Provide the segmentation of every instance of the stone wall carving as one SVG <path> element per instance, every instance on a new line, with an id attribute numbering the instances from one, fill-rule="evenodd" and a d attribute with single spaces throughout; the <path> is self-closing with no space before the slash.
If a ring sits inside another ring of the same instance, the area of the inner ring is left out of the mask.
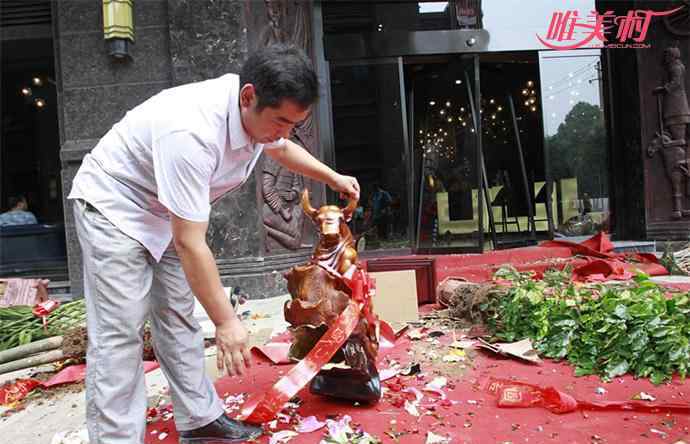
<path id="1" fill-rule="evenodd" d="M 269 158 L 264 158 L 262 172 L 262 191 L 263 201 L 262 214 L 266 237 L 264 245 L 266 253 L 274 253 L 290 249 L 296 249 L 312 242 L 305 230 L 303 213 L 299 209 L 299 192 L 305 187 L 305 178 L 284 168 Z M 278 43 L 292 44 L 303 49 L 307 54 L 311 55 L 311 1 L 266 0 L 262 2 L 247 2 L 249 10 L 247 16 L 255 18 L 259 29 L 256 46 L 263 46 Z M 291 139 L 315 154 L 316 133 L 313 113 L 300 125 L 294 129 Z"/>
<path id="2" fill-rule="evenodd" d="M 672 191 L 672 205 L 671 216 L 674 220 L 690 216 L 690 208 L 688 208 L 688 197 L 690 197 L 690 171 L 688 163 L 688 154 L 690 150 L 687 145 L 687 129 L 690 123 L 690 109 L 685 87 L 685 67 L 681 60 L 680 52 L 677 47 L 669 47 L 664 50 L 664 69 L 667 75 L 667 82 L 655 88 L 653 92 L 657 97 L 657 106 L 659 122 L 659 130 L 655 135 L 648 149 L 648 155 L 653 156 L 657 151 L 661 151 L 667 177 L 670 182 Z"/>

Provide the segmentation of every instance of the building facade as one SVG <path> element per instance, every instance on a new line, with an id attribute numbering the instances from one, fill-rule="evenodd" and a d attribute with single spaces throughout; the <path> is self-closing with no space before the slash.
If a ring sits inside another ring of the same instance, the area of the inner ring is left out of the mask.
<path id="1" fill-rule="evenodd" d="M 690 4 L 686 1 L 529 1 L 529 7 L 519 0 L 391 1 L 108 0 L 98 1 L 16 2 L 2 1 L 3 89 L 2 206 L 12 194 L 28 191 L 41 219 L 64 229 L 68 273 L 74 294 L 80 294 L 81 260 L 66 194 L 84 155 L 125 112 L 162 89 L 237 71 L 250 50 L 274 41 L 300 45 L 312 58 L 322 83 L 320 100 L 309 120 L 295 130 L 293 138 L 331 166 L 359 177 L 363 193 L 352 227 L 364 256 L 469 252 L 533 244 L 541 239 L 585 235 L 606 229 L 619 239 L 685 240 L 690 232 L 690 182 L 687 171 L 690 138 L 684 116 L 690 77 L 680 66 L 690 64 Z M 242 189 L 214 204 L 208 238 L 226 285 L 241 285 L 253 298 L 284 293 L 282 271 L 307 259 L 314 241 L 312 225 L 302 215 L 297 196 L 304 187 L 311 188 L 315 203 L 337 199 L 326 190 L 264 158 Z M 120 15 L 109 15 L 113 5 L 131 10 L 131 20 L 123 22 L 133 34 L 133 41 L 119 46 L 103 39 Z M 31 265 L 5 267 L 4 273 L 31 273 Z M 47 85 L 30 88 L 34 77 Z"/>

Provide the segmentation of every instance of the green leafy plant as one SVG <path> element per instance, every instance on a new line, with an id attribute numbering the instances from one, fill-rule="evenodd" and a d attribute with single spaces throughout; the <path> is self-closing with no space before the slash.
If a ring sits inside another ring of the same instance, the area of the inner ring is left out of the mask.
<path id="1" fill-rule="evenodd" d="M 631 283 L 623 285 L 582 285 L 554 278 L 536 281 L 528 274 L 499 270 L 500 279 L 510 278 L 512 286 L 507 295 L 492 299 L 483 307 L 489 328 L 496 340 L 513 341 L 530 338 L 539 352 L 544 356 L 555 359 L 566 359 L 574 365 L 576 375 L 598 374 L 606 381 L 629 372 L 638 377 L 648 377 L 655 384 L 663 383 L 677 373 L 684 378 L 690 367 L 690 293 L 667 295 L 666 291 L 641 274 Z"/>

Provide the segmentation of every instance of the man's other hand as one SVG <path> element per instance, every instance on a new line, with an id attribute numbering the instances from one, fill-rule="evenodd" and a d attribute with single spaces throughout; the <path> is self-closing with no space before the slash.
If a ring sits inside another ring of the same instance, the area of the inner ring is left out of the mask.
<path id="1" fill-rule="evenodd" d="M 224 369 L 232 376 L 245 374 L 247 367 L 251 367 L 251 356 L 248 347 L 248 332 L 240 320 L 235 318 L 216 326 L 217 369 L 222 373 Z"/>

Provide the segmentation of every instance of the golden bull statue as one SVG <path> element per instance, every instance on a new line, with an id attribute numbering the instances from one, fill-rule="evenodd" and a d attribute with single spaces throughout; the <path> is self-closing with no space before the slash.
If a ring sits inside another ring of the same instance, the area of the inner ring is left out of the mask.
<path id="1" fill-rule="evenodd" d="M 347 225 L 357 205 L 357 201 L 351 200 L 345 208 L 326 204 L 318 209 L 313 208 L 310 203 L 308 189 L 302 193 L 302 206 L 305 213 L 314 223 L 319 233 L 319 241 L 308 264 L 294 267 L 284 275 L 288 282 L 288 289 L 292 297 L 284 307 L 285 320 L 291 325 L 290 330 L 293 336 L 290 357 L 295 360 L 300 360 L 310 351 L 349 303 L 351 293 L 341 275 L 357 264 L 357 254 L 351 232 Z M 359 401 L 376 401 L 381 397 L 380 382 L 375 363 L 379 345 L 377 334 L 378 319 L 367 309 L 362 314 L 353 333 L 331 360 L 328 369 L 321 370 L 311 382 L 310 389 L 314 393 Z"/>

